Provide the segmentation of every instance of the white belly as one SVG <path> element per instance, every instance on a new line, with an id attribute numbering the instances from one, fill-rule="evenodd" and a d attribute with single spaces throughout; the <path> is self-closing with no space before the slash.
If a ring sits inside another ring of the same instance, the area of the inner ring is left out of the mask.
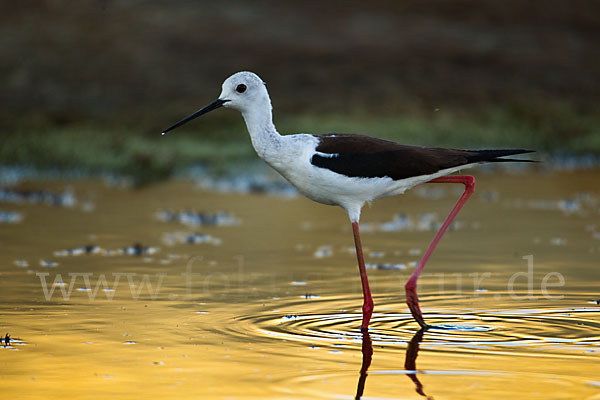
<path id="1" fill-rule="evenodd" d="M 360 204 L 361 208 L 365 203 L 381 198 L 398 195 L 415 186 L 441 176 L 445 176 L 468 166 L 457 167 L 439 171 L 437 173 L 399 180 L 394 180 L 388 177 L 380 178 L 369 178 L 347 177 L 323 168 L 316 167 L 311 164 L 305 174 L 282 172 L 283 176 L 302 193 L 309 198 L 320 203 L 332 205 L 339 205 L 345 208 L 349 205 Z"/>

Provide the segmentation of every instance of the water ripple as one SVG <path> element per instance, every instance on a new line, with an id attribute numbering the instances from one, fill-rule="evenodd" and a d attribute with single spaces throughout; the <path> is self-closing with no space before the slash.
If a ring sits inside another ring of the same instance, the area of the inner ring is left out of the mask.
<path id="1" fill-rule="evenodd" d="M 573 308 L 507 309 L 444 311 L 426 310 L 426 319 L 431 325 L 422 346 L 431 350 L 461 352 L 503 352 L 510 348 L 517 352 L 531 355 L 576 353 L 581 356 L 595 355 L 600 349 L 600 309 L 596 307 Z M 362 336 L 359 328 L 362 316 L 359 310 L 355 310 L 356 298 L 330 297 L 301 302 L 295 300 L 279 303 L 276 310 L 265 311 L 260 306 L 250 307 L 250 313 L 237 318 L 236 322 L 226 328 L 227 335 L 248 340 L 264 342 L 277 338 L 302 344 L 310 347 L 355 348 L 360 346 Z M 418 327 L 410 313 L 386 313 L 373 313 L 370 328 L 370 334 L 374 344 L 391 348 L 404 348 Z M 378 303 L 382 310 L 404 310 L 406 305 L 398 303 Z M 331 313 L 321 313 L 325 310 L 338 310 Z"/>

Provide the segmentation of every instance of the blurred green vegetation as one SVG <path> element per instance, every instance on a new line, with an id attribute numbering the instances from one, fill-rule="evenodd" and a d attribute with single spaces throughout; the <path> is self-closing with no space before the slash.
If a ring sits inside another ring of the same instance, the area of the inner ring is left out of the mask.
<path id="1" fill-rule="evenodd" d="M 243 120 L 236 112 L 219 110 L 163 136 L 159 129 L 142 131 L 138 129 L 75 124 L 25 129 L 0 139 L 0 159 L 4 164 L 31 165 L 42 168 L 78 169 L 92 173 L 115 172 L 133 176 L 141 184 L 166 179 L 179 169 L 200 164 L 208 166 L 213 173 L 225 173 L 230 165 L 256 160 Z M 460 148 L 529 148 L 542 153 L 575 155 L 600 154 L 600 115 L 583 116 L 564 104 L 545 105 L 540 110 L 528 104 L 510 109 L 489 108 L 472 113 L 461 110 L 433 110 L 427 113 L 420 110 L 392 116 L 384 116 L 358 112 L 349 115 L 332 113 L 322 114 L 286 114 L 274 120 L 281 133 L 362 133 L 410 144 Z M 177 120 L 166 121 L 162 128 Z"/>

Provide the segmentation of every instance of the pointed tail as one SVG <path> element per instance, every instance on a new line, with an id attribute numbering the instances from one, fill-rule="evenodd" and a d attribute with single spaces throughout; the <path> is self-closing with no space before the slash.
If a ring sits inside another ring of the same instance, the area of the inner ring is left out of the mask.
<path id="1" fill-rule="evenodd" d="M 470 163 L 481 162 L 537 162 L 539 161 L 526 159 L 502 158 L 502 157 L 535 152 L 535 150 L 517 149 L 503 149 L 501 150 L 476 150 L 470 151 L 470 155 L 467 158 Z"/>

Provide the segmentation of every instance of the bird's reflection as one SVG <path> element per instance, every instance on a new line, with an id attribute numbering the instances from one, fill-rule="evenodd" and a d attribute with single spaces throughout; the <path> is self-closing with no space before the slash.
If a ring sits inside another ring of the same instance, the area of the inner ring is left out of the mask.
<path id="1" fill-rule="evenodd" d="M 408 373 L 406 373 L 407 377 L 415 384 L 415 389 L 418 394 L 430 400 L 434 399 L 423 392 L 423 386 L 416 373 L 416 361 L 419 350 L 419 345 L 427 328 L 423 328 L 418 331 L 409 342 L 406 353 L 404 368 Z M 357 389 L 356 395 L 355 399 L 360 400 L 363 394 L 369 367 L 372 361 L 373 351 L 372 342 L 369 334 L 367 331 L 363 331 L 362 335 L 362 353 L 363 357 Z"/>
<path id="2" fill-rule="evenodd" d="M 367 376 L 367 372 L 372 360 L 373 350 L 371 339 L 368 331 L 364 330 L 362 332 L 362 353 L 363 357 L 357 389 L 356 395 L 355 399 L 359 400 L 362 397 Z"/>
<path id="3" fill-rule="evenodd" d="M 433 398 L 425 394 L 423 390 L 423 386 L 418 377 L 416 373 L 416 360 L 418 355 L 419 349 L 419 345 L 423 338 L 423 335 L 427 328 L 422 328 L 415 334 L 409 343 L 407 348 L 404 367 L 405 371 L 411 371 L 411 373 L 407 373 L 407 376 L 413 381 L 415 385 L 415 389 L 418 394 L 428 399 L 433 400 Z"/>

